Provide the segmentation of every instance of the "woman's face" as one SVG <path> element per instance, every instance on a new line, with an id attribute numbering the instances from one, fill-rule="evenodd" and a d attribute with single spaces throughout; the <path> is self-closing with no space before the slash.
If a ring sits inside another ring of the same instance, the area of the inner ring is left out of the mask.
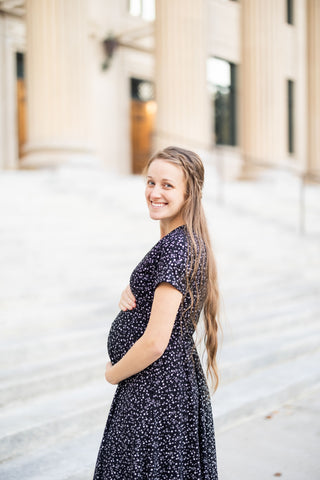
<path id="1" fill-rule="evenodd" d="M 183 205 L 185 201 L 186 183 L 182 168 L 174 164 L 162 159 L 155 159 L 150 165 L 147 172 L 145 195 L 151 219 L 160 220 L 163 225 L 166 225 L 170 228 L 183 223 L 181 211 Z"/>

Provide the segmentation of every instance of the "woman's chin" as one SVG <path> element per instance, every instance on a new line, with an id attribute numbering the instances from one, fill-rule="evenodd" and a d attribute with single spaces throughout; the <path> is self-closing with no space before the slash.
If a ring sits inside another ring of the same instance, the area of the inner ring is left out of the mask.
<path id="1" fill-rule="evenodd" d="M 163 217 L 162 212 L 156 210 L 152 208 L 149 209 L 149 214 L 150 218 L 155 220 L 159 220 Z"/>
<path id="2" fill-rule="evenodd" d="M 150 212 L 150 218 L 154 220 L 161 220 L 162 217 L 161 216 L 158 212 Z"/>

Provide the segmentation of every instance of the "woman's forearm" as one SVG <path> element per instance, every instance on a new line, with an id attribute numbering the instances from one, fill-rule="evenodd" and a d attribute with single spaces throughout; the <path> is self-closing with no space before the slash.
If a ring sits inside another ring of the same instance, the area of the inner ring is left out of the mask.
<path id="1" fill-rule="evenodd" d="M 182 297 L 182 293 L 172 286 L 166 283 L 161 283 L 155 290 L 151 312 L 147 327 L 144 333 L 115 365 L 107 367 L 105 377 L 108 382 L 115 384 L 143 370 L 161 357 L 168 345 L 175 320 Z"/>
<path id="2" fill-rule="evenodd" d="M 106 372 L 105 377 L 108 382 L 112 384 L 116 384 L 125 379 L 143 370 L 159 358 L 164 353 L 156 346 L 155 342 L 148 340 L 143 334 L 121 359 Z"/>

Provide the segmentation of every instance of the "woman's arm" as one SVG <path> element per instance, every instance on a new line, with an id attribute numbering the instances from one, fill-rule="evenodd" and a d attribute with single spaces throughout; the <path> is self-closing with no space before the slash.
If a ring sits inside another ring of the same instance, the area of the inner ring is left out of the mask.
<path id="1" fill-rule="evenodd" d="M 182 297 L 182 293 L 168 283 L 161 283 L 155 291 L 150 318 L 146 329 L 143 334 L 120 360 L 112 366 L 107 366 L 105 377 L 109 383 L 116 384 L 125 379 L 143 370 L 155 361 L 162 356 L 169 342 L 174 323 Z"/>

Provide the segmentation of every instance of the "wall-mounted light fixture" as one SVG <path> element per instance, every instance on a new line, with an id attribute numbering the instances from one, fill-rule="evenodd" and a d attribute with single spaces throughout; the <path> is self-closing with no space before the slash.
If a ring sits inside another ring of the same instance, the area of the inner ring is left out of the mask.
<path id="1" fill-rule="evenodd" d="M 110 67 L 112 59 L 116 51 L 120 47 L 122 47 L 131 49 L 145 53 L 153 54 L 154 53 L 153 49 L 142 46 L 132 42 L 149 35 L 146 35 L 145 29 L 141 29 L 130 32 L 126 32 L 120 35 L 116 36 L 110 33 L 106 38 L 102 40 L 102 44 L 105 55 L 105 60 L 102 65 L 102 69 L 106 70 Z M 136 34 L 135 38 L 131 38 L 124 42 L 120 39 L 125 36 L 135 34 Z"/>
<path id="2" fill-rule="evenodd" d="M 117 38 L 113 35 L 109 35 L 108 37 L 104 39 L 102 43 L 106 57 L 104 62 L 102 65 L 102 69 L 106 71 L 109 67 L 114 54 L 116 50 L 119 46 L 119 42 Z"/>

